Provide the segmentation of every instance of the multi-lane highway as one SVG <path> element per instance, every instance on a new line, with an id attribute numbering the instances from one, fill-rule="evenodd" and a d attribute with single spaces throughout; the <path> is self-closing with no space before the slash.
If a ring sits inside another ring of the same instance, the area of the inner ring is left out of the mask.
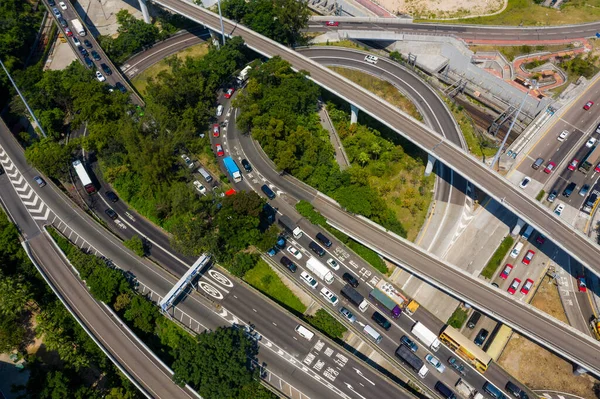
<path id="1" fill-rule="evenodd" d="M 588 337 L 526 305 L 513 301 L 504 293 L 498 292 L 469 275 L 416 248 L 411 244 L 347 213 L 319 196 L 314 190 L 299 186 L 291 178 L 283 179 L 276 174 L 271 181 L 281 184 L 285 191 L 296 194 L 296 198 L 309 200 L 336 226 L 389 259 L 477 307 L 486 310 L 497 318 L 545 346 L 600 375 L 600 346 Z M 249 47 L 269 56 L 276 54 L 289 61 L 295 68 L 310 71 L 312 79 L 395 129 L 401 129 L 404 135 L 457 170 L 510 209 L 521 215 L 544 233 L 548 237 L 579 258 L 594 270 L 598 271 L 596 259 L 600 254 L 599 249 L 565 223 L 540 206 L 505 179 L 492 173 L 487 167 L 449 142 L 370 93 L 296 53 L 243 27 L 226 21 L 226 31 L 242 36 Z M 160 0 L 156 3 L 214 28 L 218 26 L 218 16 L 204 9 L 176 0 Z"/>
<path id="2" fill-rule="evenodd" d="M 470 42 L 487 41 L 501 42 L 506 41 L 523 42 L 566 41 L 572 39 L 595 37 L 596 33 L 600 31 L 600 23 L 596 22 L 584 24 L 541 27 L 492 26 L 474 25 L 419 23 L 408 22 L 404 20 L 343 17 L 334 17 L 334 20 L 339 21 L 339 26 L 335 27 L 325 26 L 325 21 L 333 17 L 313 17 L 309 24 L 309 30 L 317 32 L 328 30 L 380 30 L 419 34 L 436 35 L 454 35 Z"/>
<path id="3" fill-rule="evenodd" d="M 515 213 L 537 228 L 595 273 L 600 275 L 600 267 L 596 261 L 600 256 L 600 248 L 565 222 L 554 215 L 503 177 L 496 174 L 487 166 L 441 136 L 376 96 L 302 55 L 238 24 L 225 20 L 225 33 L 242 36 L 249 47 L 266 56 L 278 55 L 289 62 L 295 69 L 308 71 L 312 80 L 339 96 L 398 132 L 457 172 Z M 217 15 L 203 8 L 177 0 L 157 0 L 156 2 L 166 8 L 212 28 L 218 31 L 219 19 Z"/>

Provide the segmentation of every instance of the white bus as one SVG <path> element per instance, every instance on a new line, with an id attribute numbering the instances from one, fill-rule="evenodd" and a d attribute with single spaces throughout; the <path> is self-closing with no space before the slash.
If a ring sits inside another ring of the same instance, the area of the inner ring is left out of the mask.
<path id="1" fill-rule="evenodd" d="M 79 159 L 71 163 L 74 168 L 76 173 L 85 189 L 88 194 L 92 194 L 96 193 L 96 189 L 84 166 Z"/>

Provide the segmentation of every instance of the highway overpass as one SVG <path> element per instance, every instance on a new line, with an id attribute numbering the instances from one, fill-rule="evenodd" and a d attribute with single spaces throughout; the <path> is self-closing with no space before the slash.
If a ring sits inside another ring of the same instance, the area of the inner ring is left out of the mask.
<path id="1" fill-rule="evenodd" d="M 308 71 L 312 80 L 387 125 L 460 174 L 541 232 L 600 277 L 600 248 L 581 233 L 542 206 L 534 199 L 529 197 L 513 184 L 503 177 L 490 170 L 489 167 L 437 133 L 371 93 L 314 61 L 247 28 L 228 20 L 224 20 L 226 35 L 241 36 L 249 47 L 261 54 L 270 57 L 277 55 L 288 61 L 295 69 Z M 218 15 L 198 6 L 179 0 L 154 0 L 157 4 L 206 26 L 218 32 L 220 28 Z"/>

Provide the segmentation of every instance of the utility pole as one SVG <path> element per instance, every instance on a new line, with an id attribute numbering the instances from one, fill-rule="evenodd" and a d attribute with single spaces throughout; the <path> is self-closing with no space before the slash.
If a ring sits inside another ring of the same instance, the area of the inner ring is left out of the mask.
<path id="1" fill-rule="evenodd" d="M 11 76 L 9 72 L 1 60 L 0 59 L 0 64 L 4 70 L 8 77 L 11 83 L 20 97 L 37 126 L 44 137 L 47 137 L 41 125 L 37 119 L 33 111 L 29 106 L 27 102 L 14 81 Z"/>
<path id="2" fill-rule="evenodd" d="M 528 97 L 531 90 L 535 88 L 537 90 L 537 82 L 534 78 L 531 82 L 531 85 L 526 93 L 514 118 L 511 123 L 507 132 L 491 164 L 489 168 L 493 170 L 495 164 L 498 160 L 505 145 L 507 140 L 522 109 L 524 104 Z"/>
<path id="3" fill-rule="evenodd" d="M 222 44 L 225 45 L 224 25 L 221 9 L 220 0 L 217 0 L 219 15 L 220 19 L 220 23 L 222 38 Z"/>

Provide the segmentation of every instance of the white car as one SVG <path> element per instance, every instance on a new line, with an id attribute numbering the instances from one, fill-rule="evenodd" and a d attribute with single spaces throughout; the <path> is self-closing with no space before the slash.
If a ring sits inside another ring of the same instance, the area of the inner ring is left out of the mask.
<path id="1" fill-rule="evenodd" d="M 338 297 L 325 287 L 323 287 L 320 292 L 321 295 L 326 299 L 333 305 L 335 306 L 337 305 L 339 301 Z"/>
<path id="2" fill-rule="evenodd" d="M 66 10 L 67 8 L 66 4 L 64 4 L 66 3 L 62 1 L 58 3 L 60 4 L 59 5 L 62 10 Z"/>
<path id="3" fill-rule="evenodd" d="M 82 44 L 81 43 L 76 37 L 74 37 L 72 38 L 74 43 L 77 47 L 81 47 Z"/>
<path id="4" fill-rule="evenodd" d="M 557 139 L 562 142 L 563 141 L 566 139 L 569 133 L 569 131 L 567 130 L 563 130 L 559 135 Z"/>
<path id="5" fill-rule="evenodd" d="M 596 143 L 597 139 L 592 137 L 593 138 L 591 138 L 586 142 L 586 146 L 587 148 L 591 148 Z"/>
<path id="6" fill-rule="evenodd" d="M 519 186 L 524 189 L 530 182 L 532 180 L 528 177 L 525 177 L 521 182 Z"/>
<path id="7" fill-rule="evenodd" d="M 445 370 L 445 366 L 441 363 L 439 359 L 430 354 L 427 354 L 425 358 L 427 362 L 431 364 L 438 372 L 443 373 Z"/>
<path id="8" fill-rule="evenodd" d="M 198 191 L 203 195 L 205 195 L 207 191 L 207 189 L 203 186 L 201 182 L 197 180 L 194 180 L 193 184 L 197 190 Z"/>
<path id="9" fill-rule="evenodd" d="M 372 64 L 377 64 L 378 59 L 379 58 L 373 55 L 366 55 L 364 59 L 364 61 L 365 61 Z"/>
<path id="10" fill-rule="evenodd" d="M 329 258 L 327 261 L 327 263 L 331 268 L 335 270 L 339 270 L 340 267 L 337 261 L 332 258 Z"/>
<path id="11" fill-rule="evenodd" d="M 106 79 L 103 74 L 99 71 L 96 71 L 96 77 L 98 80 L 98 81 L 102 82 L 106 80 Z"/>
<path id="12" fill-rule="evenodd" d="M 301 279 L 312 288 L 314 289 L 318 286 L 318 282 L 309 274 L 306 272 L 304 271 L 300 273 L 300 275 Z"/>
<path id="13" fill-rule="evenodd" d="M 194 167 L 194 163 L 186 154 L 182 154 L 181 157 L 184 161 L 188 168 L 192 168 Z"/>
<path id="14" fill-rule="evenodd" d="M 302 257 L 302 255 L 299 250 L 292 246 L 289 246 L 287 249 L 287 251 L 291 254 L 297 259 L 301 259 Z"/>
<path id="15" fill-rule="evenodd" d="M 554 212 L 556 215 L 561 216 L 563 209 L 564 211 L 565 205 L 561 203 L 556 206 Z"/>

